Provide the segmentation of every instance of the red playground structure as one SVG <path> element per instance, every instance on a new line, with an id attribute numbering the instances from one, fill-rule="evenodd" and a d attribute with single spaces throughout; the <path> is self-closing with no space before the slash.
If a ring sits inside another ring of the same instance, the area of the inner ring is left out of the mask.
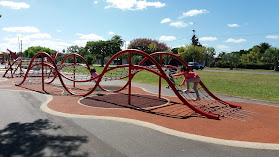
<path id="1" fill-rule="evenodd" d="M 135 75 L 143 71 L 148 71 L 158 76 L 159 80 L 159 88 L 158 95 L 161 99 L 162 79 L 166 81 L 170 88 L 180 100 L 185 105 L 197 113 L 203 116 L 214 119 L 219 119 L 223 117 L 234 119 L 245 118 L 251 117 L 246 115 L 249 111 L 242 110 L 240 106 L 231 104 L 220 99 L 208 90 L 201 80 L 199 83 L 198 90 L 199 91 L 201 100 L 195 100 L 195 93 L 184 93 L 185 86 L 180 85 L 183 79 L 183 76 L 173 78 L 169 75 L 170 69 L 175 69 L 179 72 L 179 67 L 164 64 L 170 58 L 174 58 L 180 62 L 179 65 L 187 67 L 191 72 L 192 70 L 185 61 L 175 54 L 164 52 L 157 52 L 152 54 L 148 54 L 139 50 L 130 49 L 128 50 L 120 51 L 109 60 L 101 73 L 97 76 L 91 77 L 89 65 L 83 57 L 77 54 L 71 54 L 64 58 L 61 63 L 56 64 L 56 57 L 57 53 L 50 55 L 44 52 L 37 53 L 33 58 L 27 61 L 11 52 L 10 50 L 8 68 L 3 77 L 12 77 L 19 76 L 23 77 L 22 81 L 15 85 L 19 86 L 26 84 L 40 84 L 44 92 L 46 84 L 51 84 L 54 80 L 59 81 L 66 91 L 72 95 L 81 96 L 87 96 L 96 90 L 97 86 L 98 87 L 107 92 L 118 92 L 125 89 L 128 89 L 128 104 L 131 104 L 132 82 Z M 114 80 L 124 80 L 128 82 L 117 90 L 108 90 L 99 83 L 103 80 L 105 81 Z M 110 66 L 116 58 L 123 56 L 128 57 L 128 64 Z M 75 89 L 80 85 L 84 83 L 90 83 L 95 85 L 90 90 L 84 91 Z M 136 65 L 133 61 L 133 56 L 139 56 L 143 59 Z M 7 75 L 10 71 L 10 76 Z M 25 65 L 26 69 L 23 68 Z"/>

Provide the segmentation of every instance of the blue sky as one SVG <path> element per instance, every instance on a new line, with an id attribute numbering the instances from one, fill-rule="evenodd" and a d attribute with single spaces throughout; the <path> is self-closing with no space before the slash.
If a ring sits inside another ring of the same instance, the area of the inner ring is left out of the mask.
<path id="1" fill-rule="evenodd" d="M 131 40 L 137 38 L 146 38 L 155 39 L 165 43 L 172 48 L 191 44 L 192 31 L 194 28 L 201 44 L 207 47 L 214 47 L 217 53 L 244 50 L 248 49 L 265 41 L 275 47 L 279 47 L 279 22 L 278 18 L 279 12 L 278 8 L 279 4 L 279 0 L 24 0 L 0 1 L 0 14 L 3 16 L 0 19 L 0 50 L 5 52 L 7 48 L 15 52 L 19 52 L 19 40 L 23 42 L 23 51 L 31 46 L 42 46 L 61 51 L 66 48 L 73 45 L 85 46 L 87 41 L 107 40 L 116 35 L 120 35 L 126 42 L 127 46 Z"/>

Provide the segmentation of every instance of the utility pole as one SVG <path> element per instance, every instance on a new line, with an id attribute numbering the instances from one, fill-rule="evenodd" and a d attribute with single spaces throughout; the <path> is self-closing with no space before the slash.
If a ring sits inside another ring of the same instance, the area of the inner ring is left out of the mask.
<path id="1" fill-rule="evenodd" d="M 193 31 L 192 42 L 193 47 L 194 45 L 193 59 L 193 63 L 195 59 L 195 55 L 196 51 L 195 53 L 196 49 L 195 51 L 195 46 L 201 47 L 203 46 L 199 43 L 198 39 L 195 34 L 195 30 L 191 30 Z"/>
<path id="2" fill-rule="evenodd" d="M 19 48 L 18 52 L 20 52 L 20 44 L 19 35 L 18 38 L 18 44 Z"/>
<path id="3" fill-rule="evenodd" d="M 192 43 L 194 47 L 193 58 L 193 63 L 195 60 L 195 49 L 196 41 L 195 37 L 196 39 L 195 34 L 195 30 L 193 28 L 192 32 L 193 30 Z"/>
<path id="4" fill-rule="evenodd" d="M 21 50 L 20 51 L 21 57 L 23 57 L 22 48 L 22 39 L 21 42 Z"/>

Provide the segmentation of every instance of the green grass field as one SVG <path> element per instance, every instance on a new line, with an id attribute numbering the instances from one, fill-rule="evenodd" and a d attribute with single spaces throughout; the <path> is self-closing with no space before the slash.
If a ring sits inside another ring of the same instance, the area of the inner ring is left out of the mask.
<path id="1" fill-rule="evenodd" d="M 234 68 L 233 71 L 240 71 L 255 72 L 267 72 L 278 73 L 279 75 L 279 71 L 270 70 L 258 69 L 248 69 Z M 227 68 L 223 68 L 211 67 L 207 67 L 204 69 L 211 70 L 222 70 L 222 71 L 226 70 L 227 71 L 231 69 Z"/>
<path id="2" fill-rule="evenodd" d="M 254 74 L 240 73 L 218 72 L 197 71 L 199 72 L 196 72 L 200 75 L 201 79 L 210 91 L 221 94 L 236 96 L 245 98 L 249 98 L 261 100 L 274 102 L 279 103 L 279 75 Z"/>
<path id="3" fill-rule="evenodd" d="M 258 74 L 244 73 L 217 72 L 204 71 L 196 71 L 200 76 L 202 81 L 211 92 L 215 93 L 240 97 L 267 101 L 279 103 L 279 75 Z M 142 71 L 137 74 L 133 79 L 133 81 L 138 82 L 150 84 L 158 84 L 158 77 L 152 73 L 146 71 Z M 102 67 L 95 67 L 98 73 L 102 72 Z M 165 82 L 163 79 L 162 84 L 165 86 L 167 86 L 166 80 Z M 263 70 L 252 70 L 255 72 L 264 72 Z M 271 71 L 266 71 L 267 73 Z"/>

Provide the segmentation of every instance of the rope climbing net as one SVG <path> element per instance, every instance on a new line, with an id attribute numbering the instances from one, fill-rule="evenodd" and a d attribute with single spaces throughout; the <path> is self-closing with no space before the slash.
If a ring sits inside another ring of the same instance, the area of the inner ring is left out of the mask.
<path id="1" fill-rule="evenodd" d="M 186 87 L 185 85 L 181 85 L 181 82 L 183 82 L 184 76 L 182 76 L 172 77 L 173 73 L 170 73 L 174 68 L 179 69 L 179 67 L 169 67 L 165 66 L 162 68 L 168 78 L 172 82 L 175 87 L 175 88 L 179 93 L 185 99 L 192 105 L 199 109 L 204 111 L 208 113 L 211 113 L 220 117 L 228 118 L 236 120 L 245 121 L 247 121 L 244 119 L 251 119 L 253 114 L 257 114 L 255 112 L 247 111 L 240 108 L 242 107 L 232 107 L 227 103 L 223 101 L 220 101 L 215 99 L 206 92 L 202 86 L 198 85 L 198 87 L 197 87 L 201 100 L 197 101 L 195 100 L 196 98 L 196 93 L 193 91 L 189 92 L 185 92 Z M 147 67 L 153 70 L 158 71 L 158 69 L 154 66 Z M 172 89 L 168 86 L 166 88 L 170 90 Z M 177 73 L 179 73 L 178 69 L 177 71 L 176 69 Z"/>

